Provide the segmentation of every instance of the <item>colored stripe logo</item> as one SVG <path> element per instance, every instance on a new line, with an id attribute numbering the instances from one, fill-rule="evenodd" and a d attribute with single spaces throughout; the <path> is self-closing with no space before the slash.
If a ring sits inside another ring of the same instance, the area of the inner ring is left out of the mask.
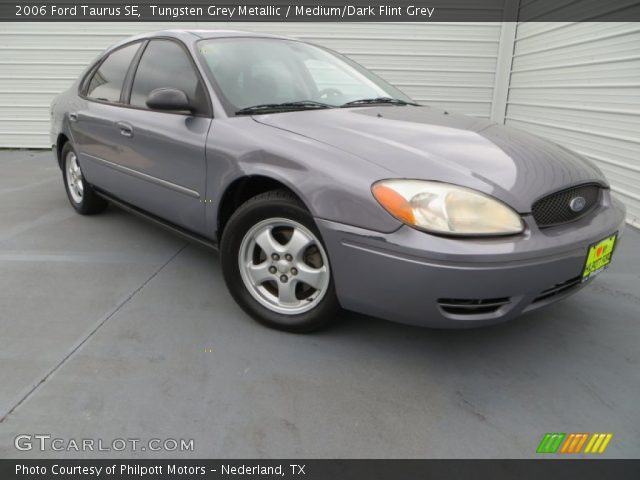
<path id="1" fill-rule="evenodd" d="M 595 433 L 589 441 L 585 449 L 585 453 L 603 453 L 606 449 L 613 435 L 610 433 Z"/>
<path id="2" fill-rule="evenodd" d="M 572 433 L 569 434 L 560 451 L 560 453 L 579 453 L 590 434 L 586 433 Z"/>
<path id="3" fill-rule="evenodd" d="M 570 434 L 553 432 L 544 435 L 535 453 L 548 454 L 562 453 L 560 454 L 596 453 L 600 454 L 604 453 L 614 435 L 611 433 L 568 433 Z"/>
<path id="4" fill-rule="evenodd" d="M 556 452 L 566 435 L 565 433 L 546 433 L 539 445 L 536 453 L 556 453 Z"/>

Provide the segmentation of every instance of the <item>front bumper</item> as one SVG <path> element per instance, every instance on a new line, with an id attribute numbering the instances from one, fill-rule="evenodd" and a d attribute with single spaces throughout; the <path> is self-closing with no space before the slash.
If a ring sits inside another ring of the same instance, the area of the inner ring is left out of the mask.
<path id="1" fill-rule="evenodd" d="M 517 236 L 486 239 L 476 238 L 459 239 L 435 236 L 404 226 L 389 235 L 320 219 L 316 220 L 329 254 L 338 299 L 343 307 L 350 310 L 403 323 L 442 328 L 464 328 L 503 322 L 511 319 L 526 311 L 538 308 L 570 295 L 589 283 L 580 281 L 589 245 L 615 232 L 620 236 L 624 227 L 625 207 L 606 191 L 601 207 L 585 218 L 561 226 L 539 230 L 529 215 L 523 217 L 527 225 L 526 232 Z"/>

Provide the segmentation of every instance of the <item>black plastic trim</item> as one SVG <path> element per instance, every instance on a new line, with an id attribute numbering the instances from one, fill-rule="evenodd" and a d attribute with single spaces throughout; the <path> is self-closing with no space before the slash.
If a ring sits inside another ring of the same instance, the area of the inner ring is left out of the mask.
<path id="1" fill-rule="evenodd" d="M 105 191 L 95 187 L 93 187 L 98 195 L 111 203 L 124 210 L 161 227 L 187 240 L 218 252 L 219 248 L 218 243 L 182 227 L 176 225 L 119 199 Z"/>

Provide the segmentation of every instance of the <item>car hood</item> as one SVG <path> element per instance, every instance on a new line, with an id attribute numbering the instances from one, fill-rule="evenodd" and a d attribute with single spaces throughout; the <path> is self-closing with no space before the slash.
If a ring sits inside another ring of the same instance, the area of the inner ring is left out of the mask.
<path id="1" fill-rule="evenodd" d="M 389 178 L 413 178 L 448 182 L 476 189 L 500 199 L 522 213 L 530 212 L 532 203 L 545 194 L 580 183 L 595 182 L 607 186 L 605 178 L 595 165 L 569 150 L 531 134 L 482 119 L 459 115 L 424 106 L 376 106 L 281 113 L 253 116 L 254 120 L 262 124 L 289 131 L 333 146 L 381 166 L 389 171 Z"/>

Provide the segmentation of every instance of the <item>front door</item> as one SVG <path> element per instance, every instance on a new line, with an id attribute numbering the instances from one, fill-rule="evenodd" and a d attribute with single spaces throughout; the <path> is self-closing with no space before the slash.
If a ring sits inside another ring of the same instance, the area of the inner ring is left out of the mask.
<path id="1" fill-rule="evenodd" d="M 125 100 L 131 108 L 121 108 L 116 126 L 120 134 L 123 148 L 118 163 L 131 178 L 129 183 L 131 187 L 127 194 L 128 201 L 175 224 L 199 233 L 204 233 L 204 215 L 206 168 L 205 148 L 207 135 L 211 125 L 210 108 L 201 79 L 197 73 L 188 52 L 176 41 L 165 39 L 154 39 L 148 43 L 141 57 L 133 78 L 129 98 Z M 157 88 L 175 88 L 183 91 L 195 107 L 194 112 L 171 112 L 153 111 L 146 106 L 146 101 L 150 93 Z"/>

